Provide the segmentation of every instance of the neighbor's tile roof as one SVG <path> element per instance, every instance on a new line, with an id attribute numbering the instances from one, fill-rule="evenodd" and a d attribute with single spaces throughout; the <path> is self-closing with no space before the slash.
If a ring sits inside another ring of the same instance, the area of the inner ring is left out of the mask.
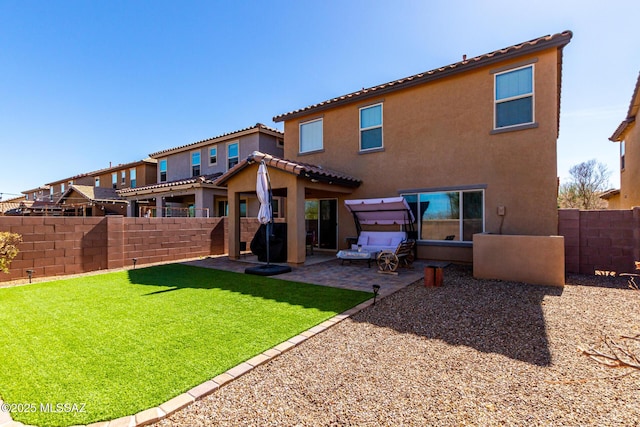
<path id="1" fill-rule="evenodd" d="M 145 159 L 136 161 L 124 164 L 113 165 L 106 168 L 101 169 L 90 172 L 84 173 L 79 174 L 71 177 L 50 182 L 46 185 L 53 185 L 58 183 L 62 183 L 75 180 L 86 177 L 93 177 L 107 173 L 111 171 L 125 169 L 144 164 L 157 164 L 157 159 L 147 158 Z"/>
<path id="2" fill-rule="evenodd" d="M 343 173 L 323 168 L 322 166 L 282 159 L 269 154 L 254 151 L 251 155 L 239 162 L 239 163 L 216 180 L 216 185 L 225 186 L 228 179 L 241 171 L 251 164 L 263 161 L 269 167 L 274 168 L 300 176 L 311 180 L 315 180 L 327 183 L 355 187 L 359 186 L 362 181 L 356 178 Z"/>
<path id="3" fill-rule="evenodd" d="M 569 43 L 572 37 L 572 31 L 566 31 L 553 35 L 548 35 L 468 59 L 429 71 L 357 91 L 296 110 L 273 117 L 274 122 L 279 122 L 303 116 L 310 113 L 324 110 L 339 105 L 353 102 L 421 84 L 441 78 L 466 71 L 517 56 L 554 47 L 562 47 Z"/>
<path id="4" fill-rule="evenodd" d="M 124 195 L 155 189 L 170 188 L 183 185 L 194 184 L 215 184 L 215 180 L 223 174 L 219 172 L 213 174 L 203 175 L 190 178 L 152 184 L 146 186 L 133 188 L 128 188 L 116 190 L 118 194 Z"/>
<path id="5" fill-rule="evenodd" d="M 111 188 L 98 187 L 82 185 L 71 185 L 60 198 L 60 200 L 67 198 L 70 193 L 74 190 L 88 200 L 96 202 L 126 202 L 120 198 L 115 189 Z"/>
<path id="6" fill-rule="evenodd" d="M 170 152 L 181 151 L 190 147 L 209 142 L 219 139 L 229 137 L 241 133 L 246 132 L 251 130 L 264 131 L 275 133 L 281 136 L 285 136 L 283 132 L 279 130 L 265 125 L 261 123 L 256 123 L 256 125 L 223 134 L 188 144 L 163 150 L 150 154 L 151 157 L 156 157 Z"/>
<path id="7" fill-rule="evenodd" d="M 619 142 L 623 140 L 627 129 L 631 123 L 633 123 L 636 119 L 637 114 L 640 107 L 640 73 L 639 73 L 635 88 L 631 100 L 627 116 L 621 123 L 608 140 L 615 142 Z"/>

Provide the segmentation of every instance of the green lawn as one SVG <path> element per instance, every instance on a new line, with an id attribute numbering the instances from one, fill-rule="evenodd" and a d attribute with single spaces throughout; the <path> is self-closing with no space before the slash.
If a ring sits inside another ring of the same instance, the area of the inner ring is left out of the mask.
<path id="1" fill-rule="evenodd" d="M 0 396 L 7 404 L 27 404 L 21 409 L 34 412 L 11 412 L 15 421 L 42 426 L 57 426 L 88 423 L 131 415 L 164 402 L 295 335 L 371 297 L 369 293 L 332 288 L 182 265 L 173 264 L 31 285 L 0 289 Z M 47 412 L 47 402 L 52 409 L 58 404 L 75 404 L 85 412 Z"/>

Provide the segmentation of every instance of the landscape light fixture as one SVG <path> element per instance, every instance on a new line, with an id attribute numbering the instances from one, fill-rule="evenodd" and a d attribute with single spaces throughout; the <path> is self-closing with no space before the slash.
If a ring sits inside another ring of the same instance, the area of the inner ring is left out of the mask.
<path id="1" fill-rule="evenodd" d="M 375 284 L 371 287 L 373 287 L 374 297 L 373 305 L 375 305 L 376 301 L 376 299 L 378 295 L 380 289 L 380 285 L 376 284 Z"/>
<path id="2" fill-rule="evenodd" d="M 28 275 L 29 279 L 29 283 L 32 283 L 32 276 L 34 272 L 34 270 L 30 269 L 28 270 L 26 270 L 26 272 Z"/>
<path id="3" fill-rule="evenodd" d="M 133 265 L 134 269 L 136 268 L 137 258 L 133 258 L 132 261 L 133 259 Z"/>

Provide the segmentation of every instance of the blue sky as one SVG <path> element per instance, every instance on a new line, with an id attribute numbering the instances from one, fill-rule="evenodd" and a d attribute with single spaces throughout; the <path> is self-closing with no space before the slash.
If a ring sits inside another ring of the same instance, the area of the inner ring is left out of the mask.
<path id="1" fill-rule="evenodd" d="M 0 0 L 0 191 L 4 198 L 49 182 L 117 164 L 138 161 L 153 152 L 194 142 L 261 122 L 274 127 L 273 116 L 357 90 L 460 61 L 463 54 L 472 57 L 547 34 L 573 30 L 574 38 L 565 49 L 562 93 L 560 137 L 558 143 L 558 174 L 564 182 L 572 165 L 594 158 L 610 167 L 612 186 L 619 186 L 618 145 L 607 140 L 626 115 L 640 67 L 637 18 L 640 13 L 640 1 L 541 1 L 532 2 L 456 0 L 440 1 L 375 0 L 277 1 L 90 1 L 70 0 L 60 1 Z"/>

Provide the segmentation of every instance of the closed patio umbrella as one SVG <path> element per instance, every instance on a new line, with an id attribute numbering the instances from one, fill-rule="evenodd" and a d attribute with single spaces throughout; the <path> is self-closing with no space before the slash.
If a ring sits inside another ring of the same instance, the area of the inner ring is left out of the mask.
<path id="1" fill-rule="evenodd" d="M 260 207 L 257 218 L 260 223 L 265 225 L 266 231 L 266 250 L 267 264 L 265 265 L 245 269 L 245 273 L 257 275 L 268 276 L 291 272 L 291 267 L 287 266 L 270 265 L 270 240 L 272 232 L 273 219 L 272 212 L 272 194 L 270 180 L 266 165 L 263 159 L 258 168 L 256 186 L 256 193 L 260 203 Z"/>
<path id="2" fill-rule="evenodd" d="M 272 216 L 271 199 L 270 185 L 268 172 L 264 161 L 260 163 L 257 174 L 256 189 L 256 193 L 260 203 L 260 208 L 258 214 L 258 221 L 262 224 L 266 224 L 266 240 L 267 262 L 267 266 L 270 262 L 270 240 Z"/>

